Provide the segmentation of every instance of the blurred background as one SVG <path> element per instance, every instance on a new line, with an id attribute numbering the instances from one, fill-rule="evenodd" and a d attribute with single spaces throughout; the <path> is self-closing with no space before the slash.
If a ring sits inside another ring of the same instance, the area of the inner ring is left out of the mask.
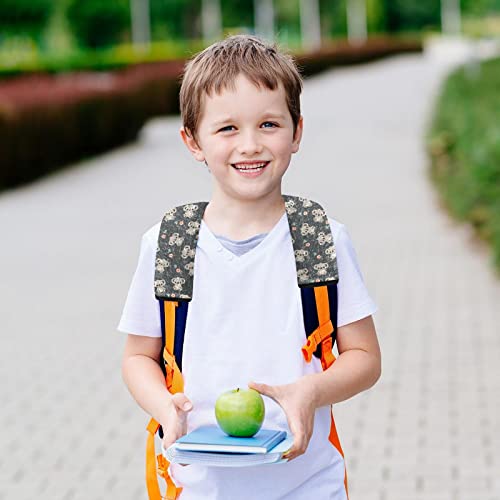
<path id="1" fill-rule="evenodd" d="M 39 498 L 46 500 L 146 499 L 143 475 L 146 416 L 133 402 L 120 379 L 120 359 L 124 337 L 115 331 L 138 256 L 140 237 L 171 206 L 210 197 L 210 175 L 191 158 L 179 138 L 178 90 L 185 60 L 214 41 L 234 33 L 254 33 L 276 43 L 294 56 L 306 78 L 303 99 L 305 130 L 302 145 L 285 178 L 284 191 L 320 200 L 331 216 L 348 225 L 367 284 L 380 308 L 376 318 L 384 360 L 383 377 L 375 388 L 335 407 L 351 483 L 351 500 L 500 500 L 500 335 L 500 0 L 0 0 L 0 351 L 4 356 L 0 368 L 0 500 Z"/>
<path id="2" fill-rule="evenodd" d="M 105 151 L 135 139 L 146 121 L 155 116 L 178 113 L 177 94 L 184 60 L 214 40 L 232 33 L 254 33 L 276 42 L 295 55 L 306 77 L 329 68 L 366 62 L 389 55 L 422 51 L 426 43 L 441 37 L 479 42 L 499 40 L 500 34 L 500 0 L 198 0 L 1 0 L 0 9 L 0 190 L 17 186 L 84 157 Z M 494 90 L 498 82 L 498 63 L 490 63 L 485 72 L 478 71 L 479 64 L 468 64 L 468 78 L 456 76 L 439 105 L 431 144 L 435 178 L 447 202 L 459 217 L 467 218 L 498 248 L 500 244 L 499 222 L 489 223 L 491 206 L 499 191 L 481 186 L 499 178 L 497 167 L 486 167 L 481 179 L 474 177 L 478 189 L 466 185 L 461 176 L 445 187 L 441 180 L 450 180 L 445 165 L 448 155 L 467 155 L 472 163 L 486 161 L 492 153 L 498 160 L 496 120 L 488 113 L 496 107 L 484 105 L 489 99 L 496 99 Z M 491 139 L 473 136 L 482 128 L 466 129 L 458 127 L 469 111 L 477 114 L 481 124 L 492 127 Z M 485 193 L 487 200 L 478 204 L 476 189 Z M 457 109 L 457 102 L 470 104 L 475 110 Z M 471 149 L 476 141 L 490 141 L 481 148 Z M 500 266 L 500 250 L 495 250 L 495 259 Z"/>

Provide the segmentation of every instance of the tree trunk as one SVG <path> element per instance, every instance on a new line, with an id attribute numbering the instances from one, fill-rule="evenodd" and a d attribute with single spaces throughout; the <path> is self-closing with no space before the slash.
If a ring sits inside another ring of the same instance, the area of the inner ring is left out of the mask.
<path id="1" fill-rule="evenodd" d="M 255 24 L 255 32 L 261 37 L 270 42 L 274 41 L 274 13 L 273 0 L 254 0 Z"/>
<path id="2" fill-rule="evenodd" d="M 136 49 L 144 49 L 148 47 L 151 38 L 150 23 L 150 19 L 149 0 L 130 0 L 131 17 L 132 25 L 132 36 L 133 44 Z"/>
<path id="3" fill-rule="evenodd" d="M 441 20 L 442 32 L 447 35 L 459 35 L 461 32 L 461 19 L 460 0 L 441 0 Z"/>
<path id="4" fill-rule="evenodd" d="M 320 17 L 319 4 L 318 0 L 300 0 L 300 19 L 302 39 L 302 45 L 304 49 L 312 50 L 320 48 L 321 44 L 321 38 Z"/>
<path id="5" fill-rule="evenodd" d="M 351 43 L 361 43 L 365 41 L 367 37 L 367 29 L 366 6 L 365 0 L 347 0 L 347 18 L 348 38 Z"/>
<path id="6" fill-rule="evenodd" d="M 222 36 L 222 20 L 220 0 L 202 0 L 202 29 L 203 39 L 207 42 L 212 42 L 221 38 Z"/>

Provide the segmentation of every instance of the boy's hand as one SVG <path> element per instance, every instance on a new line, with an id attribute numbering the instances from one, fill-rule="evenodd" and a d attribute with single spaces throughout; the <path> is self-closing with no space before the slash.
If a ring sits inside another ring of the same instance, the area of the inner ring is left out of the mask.
<path id="1" fill-rule="evenodd" d="M 250 382 L 249 387 L 256 390 L 262 394 L 271 398 L 279 404 L 285 412 L 290 430 L 293 434 L 294 440 L 291 449 L 282 457 L 291 460 L 305 453 L 312 435 L 314 424 L 315 406 L 311 386 L 308 382 L 306 376 L 291 384 L 272 386 L 258 383 Z"/>
<path id="2" fill-rule="evenodd" d="M 169 400 L 167 410 L 161 424 L 164 432 L 163 443 L 164 448 L 166 449 L 187 432 L 187 413 L 192 410 L 192 403 L 186 396 L 184 393 L 175 393 Z"/>

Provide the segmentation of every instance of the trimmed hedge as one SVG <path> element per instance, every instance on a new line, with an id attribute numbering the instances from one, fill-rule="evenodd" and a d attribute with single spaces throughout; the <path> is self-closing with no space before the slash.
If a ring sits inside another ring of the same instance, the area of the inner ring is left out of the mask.
<path id="1" fill-rule="evenodd" d="M 303 69 L 303 74 L 309 76 L 333 67 L 360 64 L 372 61 L 392 55 L 422 51 L 422 42 L 419 40 L 412 39 L 379 37 L 377 38 L 370 38 L 368 42 L 358 45 L 350 43 L 346 41 L 339 42 L 324 47 L 319 51 L 307 54 L 299 54 L 295 57 L 297 62 Z"/>
<path id="2" fill-rule="evenodd" d="M 145 122 L 153 116 L 179 113 L 178 92 L 184 61 L 138 64 L 125 69 L 112 72 L 85 72 L 55 75 L 41 74 L 14 78 L 0 83 L 0 189 L 13 187 L 35 179 L 46 173 L 83 158 L 100 153 L 135 139 Z M 297 61 L 305 75 L 311 75 L 328 67 L 358 63 L 402 52 L 421 50 L 421 44 L 416 42 L 372 40 L 361 46 L 353 47 L 347 44 L 338 45 L 313 54 L 298 54 Z"/>
<path id="3" fill-rule="evenodd" d="M 492 245 L 495 265 L 500 274 L 500 91 L 500 58 L 482 63 L 478 72 L 472 68 L 462 67 L 450 75 L 441 90 L 432 124 L 429 132 L 428 147 L 431 160 L 431 176 L 441 195 L 445 205 L 456 218 L 471 223 L 479 236 Z"/>
<path id="4" fill-rule="evenodd" d="M 139 131 L 148 118 L 157 114 L 175 113 L 178 109 L 179 76 L 183 67 L 183 62 L 175 61 L 158 65 L 141 65 L 117 73 L 83 73 L 57 76 L 39 75 L 11 80 L 0 86 L 0 188 L 12 187 L 34 179 L 50 171 L 76 160 L 102 152 L 135 139 Z"/>

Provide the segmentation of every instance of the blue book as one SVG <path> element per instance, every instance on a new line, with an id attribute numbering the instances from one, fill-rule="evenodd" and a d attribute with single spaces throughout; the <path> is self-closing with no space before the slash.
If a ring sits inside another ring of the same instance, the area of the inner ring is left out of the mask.
<path id="1" fill-rule="evenodd" d="M 286 431 L 266 429 L 261 429 L 252 437 L 233 437 L 226 434 L 217 426 L 210 425 L 199 427 L 176 441 L 175 446 L 176 450 L 199 452 L 238 453 L 266 454 L 287 437 Z"/>

